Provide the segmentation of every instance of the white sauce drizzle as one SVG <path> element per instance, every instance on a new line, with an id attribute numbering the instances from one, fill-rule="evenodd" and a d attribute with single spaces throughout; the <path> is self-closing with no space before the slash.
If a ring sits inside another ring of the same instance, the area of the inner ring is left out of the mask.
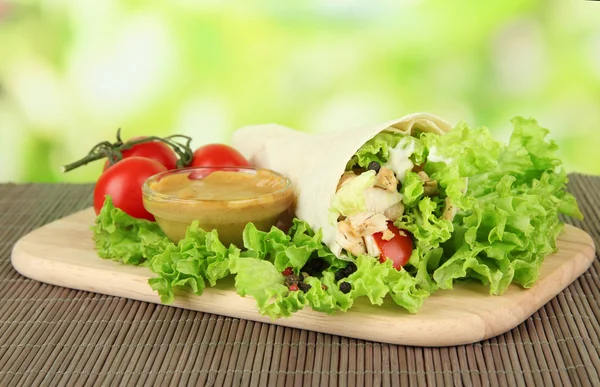
<path id="1" fill-rule="evenodd" d="M 448 164 L 449 164 L 454 160 L 451 158 L 445 157 L 439 154 L 437 148 L 433 145 L 429 150 L 429 156 L 428 154 L 427 160 L 431 162 L 440 162 Z"/>
<path id="2" fill-rule="evenodd" d="M 403 182 L 407 171 L 411 170 L 415 166 L 409 158 L 414 153 L 415 147 L 414 140 L 410 137 L 404 137 L 395 148 L 391 148 L 389 151 L 389 158 L 384 166 L 392 170 L 395 174 L 397 178 L 401 183 Z"/>

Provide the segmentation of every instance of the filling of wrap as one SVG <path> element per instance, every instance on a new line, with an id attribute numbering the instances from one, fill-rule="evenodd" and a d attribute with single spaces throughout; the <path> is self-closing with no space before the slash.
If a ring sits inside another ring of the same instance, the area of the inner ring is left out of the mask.
<path id="1" fill-rule="evenodd" d="M 448 155 L 454 149 L 445 150 L 442 135 L 417 131 L 411 135 L 391 130 L 384 130 L 362 146 L 347 163 L 346 170 L 340 179 L 330 209 L 330 222 L 335 223 L 337 229 L 334 253 L 342 258 L 352 260 L 351 256 L 369 255 L 384 261 L 390 258 L 397 270 L 409 261 L 415 243 L 424 242 L 430 247 L 436 247 L 449 239 L 452 228 L 452 221 L 456 214 L 466 187 L 466 178 L 460 178 L 454 159 Z"/>

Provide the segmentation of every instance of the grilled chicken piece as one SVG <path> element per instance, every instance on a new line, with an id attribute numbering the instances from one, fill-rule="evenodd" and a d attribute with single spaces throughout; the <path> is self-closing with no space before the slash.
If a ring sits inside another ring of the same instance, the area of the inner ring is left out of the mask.
<path id="1" fill-rule="evenodd" d="M 442 214 L 442 218 L 451 221 L 453 220 L 458 210 L 458 208 L 452 203 L 450 198 L 446 196 L 445 201 L 445 207 Z"/>
<path id="2" fill-rule="evenodd" d="M 336 192 L 346 183 L 353 179 L 357 177 L 357 175 L 352 171 L 346 171 L 341 177 L 338 183 L 338 185 L 336 189 Z"/>
<path id="3" fill-rule="evenodd" d="M 438 192 L 439 194 L 437 181 L 434 180 L 429 177 L 425 172 L 421 170 L 417 174 L 420 179 L 424 182 L 424 192 L 425 196 L 434 196 L 438 194 Z"/>
<path id="4" fill-rule="evenodd" d="M 366 236 L 362 239 L 364 239 L 367 252 L 368 255 L 375 257 L 379 257 L 381 253 L 373 237 L 371 236 Z"/>
<path id="5" fill-rule="evenodd" d="M 388 229 L 386 229 L 381 237 L 384 241 L 388 241 L 394 237 L 395 236 L 393 232 L 392 232 Z"/>
<path id="6" fill-rule="evenodd" d="M 352 225 L 349 223 L 348 219 L 344 220 L 345 221 L 338 222 L 338 231 L 336 235 L 336 242 L 344 249 L 354 255 L 357 256 L 366 252 L 364 241 L 362 237 L 356 235 L 353 231 Z"/>
<path id="7" fill-rule="evenodd" d="M 401 201 L 385 209 L 384 213 L 385 217 L 392 221 L 395 221 L 400 218 L 403 214 L 404 209 L 404 205 Z"/>
<path id="8" fill-rule="evenodd" d="M 379 171 L 376 176 L 376 181 L 375 186 L 380 187 L 384 189 L 389 191 L 396 192 L 397 188 L 398 181 L 393 171 L 385 167 L 381 167 Z"/>
<path id="9" fill-rule="evenodd" d="M 369 187 L 364 192 L 365 202 L 367 211 L 375 213 L 382 213 L 389 207 L 397 203 L 402 199 L 402 195 L 396 191 L 392 192 L 378 187 Z"/>
<path id="10" fill-rule="evenodd" d="M 437 181 L 431 180 L 425 183 L 424 184 L 424 195 L 427 196 L 435 196 L 439 194 Z"/>
<path id="11" fill-rule="evenodd" d="M 382 214 L 366 212 L 364 212 L 354 215 L 348 217 L 348 220 L 355 234 L 359 236 L 366 236 L 371 235 L 375 233 L 380 232 L 387 230 L 387 218 Z"/>
<path id="12" fill-rule="evenodd" d="M 382 235 L 382 239 L 387 241 L 392 239 L 395 236 L 393 232 L 388 229 L 387 229 L 383 231 Z"/>
<path id="13" fill-rule="evenodd" d="M 416 164 L 418 165 L 414 165 L 412 169 L 412 172 L 419 173 L 417 172 L 423 171 L 423 167 L 424 166 Z M 424 163 L 423 165 L 425 165 Z"/>

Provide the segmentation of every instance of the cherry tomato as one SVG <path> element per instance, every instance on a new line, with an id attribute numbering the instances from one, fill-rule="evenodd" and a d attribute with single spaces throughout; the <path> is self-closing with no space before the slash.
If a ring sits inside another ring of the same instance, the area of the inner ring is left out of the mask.
<path id="1" fill-rule="evenodd" d="M 246 160 L 242 154 L 235 149 L 225 144 L 208 144 L 197 149 L 194 153 L 190 167 L 220 167 L 224 166 L 243 167 L 249 167 L 250 163 Z"/>
<path id="2" fill-rule="evenodd" d="M 142 157 L 154 160 L 165 166 L 168 170 L 172 170 L 176 168 L 176 164 L 178 160 L 177 154 L 173 150 L 173 149 L 164 143 L 159 141 L 153 141 L 135 145 L 131 148 L 122 152 L 123 160 L 130 157 Z M 110 167 L 108 159 L 104 166 L 104 170 Z M 135 137 L 130 140 L 139 140 L 147 137 Z"/>
<path id="3" fill-rule="evenodd" d="M 156 161 L 151 159 L 139 157 L 130 157 L 120 161 L 104 171 L 97 181 L 94 191 L 94 208 L 97 216 L 98 215 L 105 201 L 105 195 L 110 195 L 114 205 L 133 217 L 143 219 L 154 221 L 154 216 L 147 211 L 143 206 L 142 193 L 142 185 L 148 178 L 156 174 L 167 170 L 163 165 Z"/>
<path id="4" fill-rule="evenodd" d="M 412 239 L 408 231 L 402 230 L 403 236 L 400 232 L 393 224 L 392 222 L 388 222 L 388 228 L 395 236 L 389 240 L 383 240 L 383 233 L 376 233 L 372 235 L 381 253 L 380 258 L 380 262 L 383 263 L 387 259 L 391 259 L 393 262 L 393 267 L 398 270 L 407 263 L 412 253 L 413 247 Z"/>

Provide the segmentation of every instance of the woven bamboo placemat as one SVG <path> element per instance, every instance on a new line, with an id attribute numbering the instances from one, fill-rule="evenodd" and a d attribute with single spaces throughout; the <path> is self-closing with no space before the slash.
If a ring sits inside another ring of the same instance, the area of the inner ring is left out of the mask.
<path id="1" fill-rule="evenodd" d="M 533 385 L 538 386 L 567 385 L 599 385 L 600 352 L 600 263 L 597 259 L 586 273 L 520 326 L 501 336 L 475 344 L 444 348 L 405 347 L 364 341 L 253 322 L 46 285 L 21 276 L 10 265 L 10 252 L 15 242 L 29 231 L 91 205 L 92 185 L 0 184 L 0 386 L 77 385 L 160 385 L 237 386 L 241 385 L 308 386 L 430 386 L 434 385 L 495 386 Z M 586 217 L 583 222 L 566 220 L 590 233 L 598 245 L 600 241 L 600 177 L 571 175 L 570 189 L 576 196 Z"/>

